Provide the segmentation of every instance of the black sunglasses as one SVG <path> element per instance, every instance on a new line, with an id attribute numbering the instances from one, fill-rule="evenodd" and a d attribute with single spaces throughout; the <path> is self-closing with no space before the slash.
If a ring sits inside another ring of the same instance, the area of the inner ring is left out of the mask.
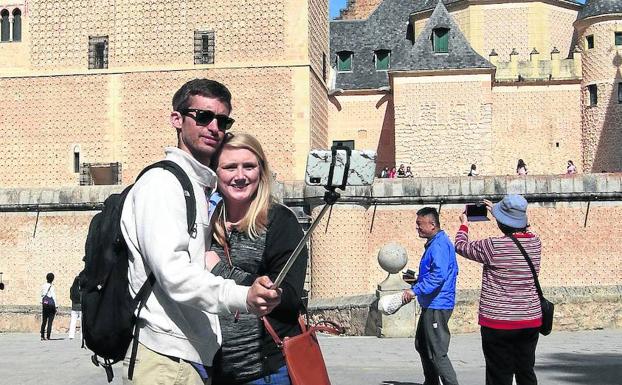
<path id="1" fill-rule="evenodd" d="M 216 114 L 212 111 L 208 110 L 194 109 L 184 109 L 179 111 L 183 115 L 194 119 L 197 125 L 205 126 L 210 124 L 212 120 L 216 119 L 219 130 L 226 131 L 230 129 L 233 124 L 235 120 L 225 115 L 220 115 Z M 194 116 L 187 113 L 194 112 L 195 114 Z"/>

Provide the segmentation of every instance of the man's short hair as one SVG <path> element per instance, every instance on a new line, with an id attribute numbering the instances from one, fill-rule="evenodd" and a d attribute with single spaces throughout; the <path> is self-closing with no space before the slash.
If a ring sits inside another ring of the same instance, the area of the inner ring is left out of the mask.
<path id="1" fill-rule="evenodd" d="M 230 114 L 232 110 L 231 99 L 231 94 L 225 85 L 213 80 L 203 78 L 191 80 L 186 83 L 174 94 L 172 102 L 173 110 L 176 111 L 180 111 L 190 107 L 190 97 L 198 95 L 203 97 L 216 99 L 223 103 L 228 109 Z"/>
<path id="2" fill-rule="evenodd" d="M 55 277 L 53 273 L 48 273 L 46 276 L 46 280 L 48 283 L 52 283 Z"/>
<path id="3" fill-rule="evenodd" d="M 436 208 L 430 207 L 425 207 L 417 211 L 417 216 L 431 216 L 433 220 L 433 223 L 440 229 L 441 226 L 438 212 Z"/>

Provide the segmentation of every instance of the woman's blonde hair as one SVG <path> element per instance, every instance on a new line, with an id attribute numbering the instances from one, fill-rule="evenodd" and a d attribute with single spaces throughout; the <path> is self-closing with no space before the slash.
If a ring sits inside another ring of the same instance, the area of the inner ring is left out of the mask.
<path id="1" fill-rule="evenodd" d="M 251 203 L 247 212 L 237 225 L 237 231 L 244 232 L 252 239 L 256 239 L 259 235 L 265 231 L 268 223 L 268 211 L 271 205 L 275 200 L 272 193 L 272 173 L 268 164 L 265 154 L 259 141 L 252 135 L 243 133 L 235 134 L 228 133 L 223 141 L 223 143 L 216 155 L 212 164 L 212 168 L 216 171 L 218 167 L 219 159 L 222 152 L 225 148 L 242 149 L 246 149 L 252 152 L 257 158 L 260 169 L 260 177 L 257 190 L 252 199 Z M 226 206 L 224 200 L 218 211 L 213 214 L 218 216 L 214 226 L 214 238 L 220 245 L 224 245 L 226 241 L 226 229 L 225 225 L 226 215 Z"/>

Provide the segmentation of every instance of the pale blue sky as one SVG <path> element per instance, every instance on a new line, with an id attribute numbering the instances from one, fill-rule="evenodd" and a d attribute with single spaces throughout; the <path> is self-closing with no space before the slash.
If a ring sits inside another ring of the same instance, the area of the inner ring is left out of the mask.
<path id="1" fill-rule="evenodd" d="M 345 7 L 346 3 L 347 0 L 329 0 L 330 18 L 331 19 L 339 15 L 339 10 Z"/>

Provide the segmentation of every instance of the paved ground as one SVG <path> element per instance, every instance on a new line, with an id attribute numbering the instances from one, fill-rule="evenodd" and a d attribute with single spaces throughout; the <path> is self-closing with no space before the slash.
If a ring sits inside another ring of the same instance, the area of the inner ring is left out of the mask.
<path id="1" fill-rule="evenodd" d="M 103 385 L 107 384 L 104 371 L 91 363 L 88 351 L 80 349 L 80 340 L 66 340 L 61 335 L 50 341 L 40 341 L 37 334 L 0 334 L 0 385 L 65 385 L 82 384 Z M 622 385 L 622 330 L 601 330 L 582 332 L 554 332 L 551 336 L 541 337 L 538 347 L 536 370 L 541 385 Z M 423 381 L 421 367 L 412 339 L 380 339 L 373 337 L 328 337 L 321 337 L 321 343 L 333 385 L 420 385 Z M 484 384 L 484 363 L 478 334 L 453 335 L 450 354 L 460 381 L 464 385 L 475 385 Z M 122 384 L 119 366 L 115 371 L 114 385 Z"/>

